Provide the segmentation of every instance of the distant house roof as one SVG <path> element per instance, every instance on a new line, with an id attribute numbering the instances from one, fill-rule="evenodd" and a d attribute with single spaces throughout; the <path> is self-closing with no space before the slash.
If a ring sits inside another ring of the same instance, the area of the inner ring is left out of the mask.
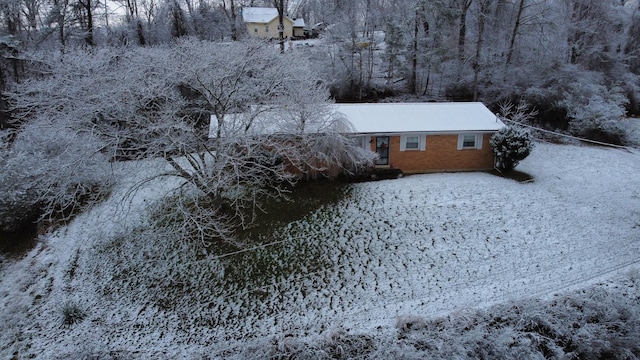
<path id="1" fill-rule="evenodd" d="M 278 12 L 276 8 L 254 7 L 242 7 L 242 15 L 244 22 L 261 23 L 268 23 L 275 18 L 278 17 Z"/>
<path id="2" fill-rule="evenodd" d="M 472 132 L 496 131 L 506 126 L 493 113 L 480 102 L 473 102 L 459 103 L 452 102 L 448 103 L 397 103 L 355 104 L 336 104 L 336 110 L 344 115 L 353 125 L 354 133 L 366 134 L 399 133 L 406 133 L 410 132 L 423 133 Z"/>
<path id="3" fill-rule="evenodd" d="M 278 12 L 276 8 L 256 7 L 242 7 L 242 18 L 245 23 L 269 23 L 274 19 L 278 17 Z M 294 22 L 286 16 L 284 17 Z M 303 23 L 304 27 L 304 20 L 300 19 Z"/>
<path id="4" fill-rule="evenodd" d="M 297 18 L 299 19 L 295 19 L 293 26 L 296 27 L 305 27 L 305 23 L 303 18 Z"/>

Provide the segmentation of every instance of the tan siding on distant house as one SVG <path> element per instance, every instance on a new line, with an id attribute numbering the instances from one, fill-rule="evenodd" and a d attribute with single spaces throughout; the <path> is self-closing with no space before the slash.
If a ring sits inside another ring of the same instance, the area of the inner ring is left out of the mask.
<path id="1" fill-rule="evenodd" d="M 489 142 L 492 134 L 483 134 L 482 149 L 457 149 L 458 139 L 458 134 L 453 134 L 449 135 L 427 135 L 426 140 L 426 150 L 422 151 L 416 150 L 400 151 L 400 136 L 390 136 L 390 150 L 389 159 L 391 167 L 400 169 L 405 173 L 420 173 L 446 171 L 466 171 L 489 170 L 493 168 L 494 164 L 494 155 Z M 375 137 L 372 137 L 372 150 L 375 151 Z"/>
<path id="2" fill-rule="evenodd" d="M 279 22 L 277 17 L 268 23 L 255 23 L 249 22 L 245 23 L 247 28 L 247 32 L 252 36 L 263 38 L 272 38 L 276 39 L 279 38 L 278 26 Z M 284 26 L 284 37 L 287 38 L 293 36 L 293 23 L 290 19 L 285 17 L 283 20 Z M 267 25 L 269 30 L 267 33 Z"/>
<path id="3" fill-rule="evenodd" d="M 293 27 L 293 35 L 296 37 L 303 37 L 304 35 L 304 28 L 302 27 Z"/>

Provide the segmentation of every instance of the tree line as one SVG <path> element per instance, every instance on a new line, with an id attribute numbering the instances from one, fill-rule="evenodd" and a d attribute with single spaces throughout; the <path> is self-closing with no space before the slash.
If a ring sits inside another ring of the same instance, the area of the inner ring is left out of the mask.
<path id="1" fill-rule="evenodd" d="M 539 110 L 539 124 L 568 131 L 572 122 L 582 128 L 582 108 L 591 106 L 598 113 L 597 117 L 611 119 L 606 113 L 639 113 L 638 94 L 640 19 L 640 3 L 636 0 L 351 0 L 282 0 L 290 18 L 302 17 L 310 27 L 319 23 L 324 30 L 322 35 L 331 47 L 316 50 L 314 67 L 331 87 L 333 97 L 339 101 L 371 101 L 384 96 L 402 94 L 431 99 L 483 101 L 491 105 L 505 99 L 527 103 Z M 0 49 L 3 61 L 2 85 L 31 75 L 27 54 L 32 51 L 62 51 L 69 47 L 109 47 L 152 46 L 169 43 L 180 37 L 196 37 L 202 40 L 221 42 L 238 40 L 247 36 L 241 21 L 241 8 L 247 6 L 280 7 L 279 0 L 1 0 L 0 5 Z"/>

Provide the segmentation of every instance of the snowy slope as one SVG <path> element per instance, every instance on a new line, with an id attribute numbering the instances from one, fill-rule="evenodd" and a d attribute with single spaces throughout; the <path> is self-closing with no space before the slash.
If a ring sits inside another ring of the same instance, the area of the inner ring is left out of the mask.
<path id="1" fill-rule="evenodd" d="M 157 182 L 135 194 L 132 203 L 120 201 L 124 193 L 116 191 L 108 201 L 76 219 L 71 225 L 45 237 L 24 259 L 3 265 L 0 280 L 0 353 L 3 357 L 35 355 L 43 359 L 112 352 L 123 357 L 199 357 L 205 354 L 229 355 L 243 348 L 266 346 L 275 337 L 290 335 L 311 338 L 340 327 L 363 333 L 395 333 L 396 318 L 415 314 L 436 316 L 528 297 L 546 297 L 554 293 L 585 286 L 638 268 L 640 257 L 640 153 L 600 148 L 539 144 L 518 169 L 536 177 L 532 183 L 520 183 L 483 173 L 416 175 L 397 180 L 355 184 L 346 198 L 287 226 L 272 237 L 273 246 L 250 249 L 232 257 L 218 259 L 226 268 L 185 256 L 180 258 L 171 243 L 138 244 L 127 237 L 131 227 L 143 219 L 144 203 L 161 197 L 172 184 Z M 61 306 L 70 300 L 86 310 L 86 319 L 72 326 L 61 326 Z M 118 174 L 124 186 L 144 171 L 123 168 Z M 175 258 L 186 262 L 174 268 L 165 264 Z M 230 282 L 230 274 L 243 281 Z"/>

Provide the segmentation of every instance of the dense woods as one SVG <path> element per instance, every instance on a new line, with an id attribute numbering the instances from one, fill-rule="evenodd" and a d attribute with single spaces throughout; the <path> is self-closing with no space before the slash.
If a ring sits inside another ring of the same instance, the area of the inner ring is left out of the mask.
<path id="1" fill-rule="evenodd" d="M 336 100 L 353 101 L 373 100 L 391 94 L 410 94 L 421 97 L 454 100 L 481 100 L 491 105 L 503 99 L 526 102 L 538 109 L 540 123 L 567 130 L 572 120 L 580 128 L 582 122 L 601 121 L 629 112 L 638 113 L 638 90 L 640 22 L 640 4 L 635 0 L 598 1 L 594 0 L 353 0 L 288 0 L 283 3 L 290 18 L 303 18 L 309 28 L 320 23 L 325 46 L 311 50 L 314 65 L 331 87 Z M 3 0 L 0 6 L 2 14 L 2 84 L 4 91 L 12 83 L 38 74 L 31 61 L 33 51 L 60 52 L 79 46 L 88 48 L 152 46 L 169 43 L 180 37 L 196 37 L 202 40 L 221 42 L 246 38 L 241 16 L 242 6 L 278 6 L 278 0 Z"/>

